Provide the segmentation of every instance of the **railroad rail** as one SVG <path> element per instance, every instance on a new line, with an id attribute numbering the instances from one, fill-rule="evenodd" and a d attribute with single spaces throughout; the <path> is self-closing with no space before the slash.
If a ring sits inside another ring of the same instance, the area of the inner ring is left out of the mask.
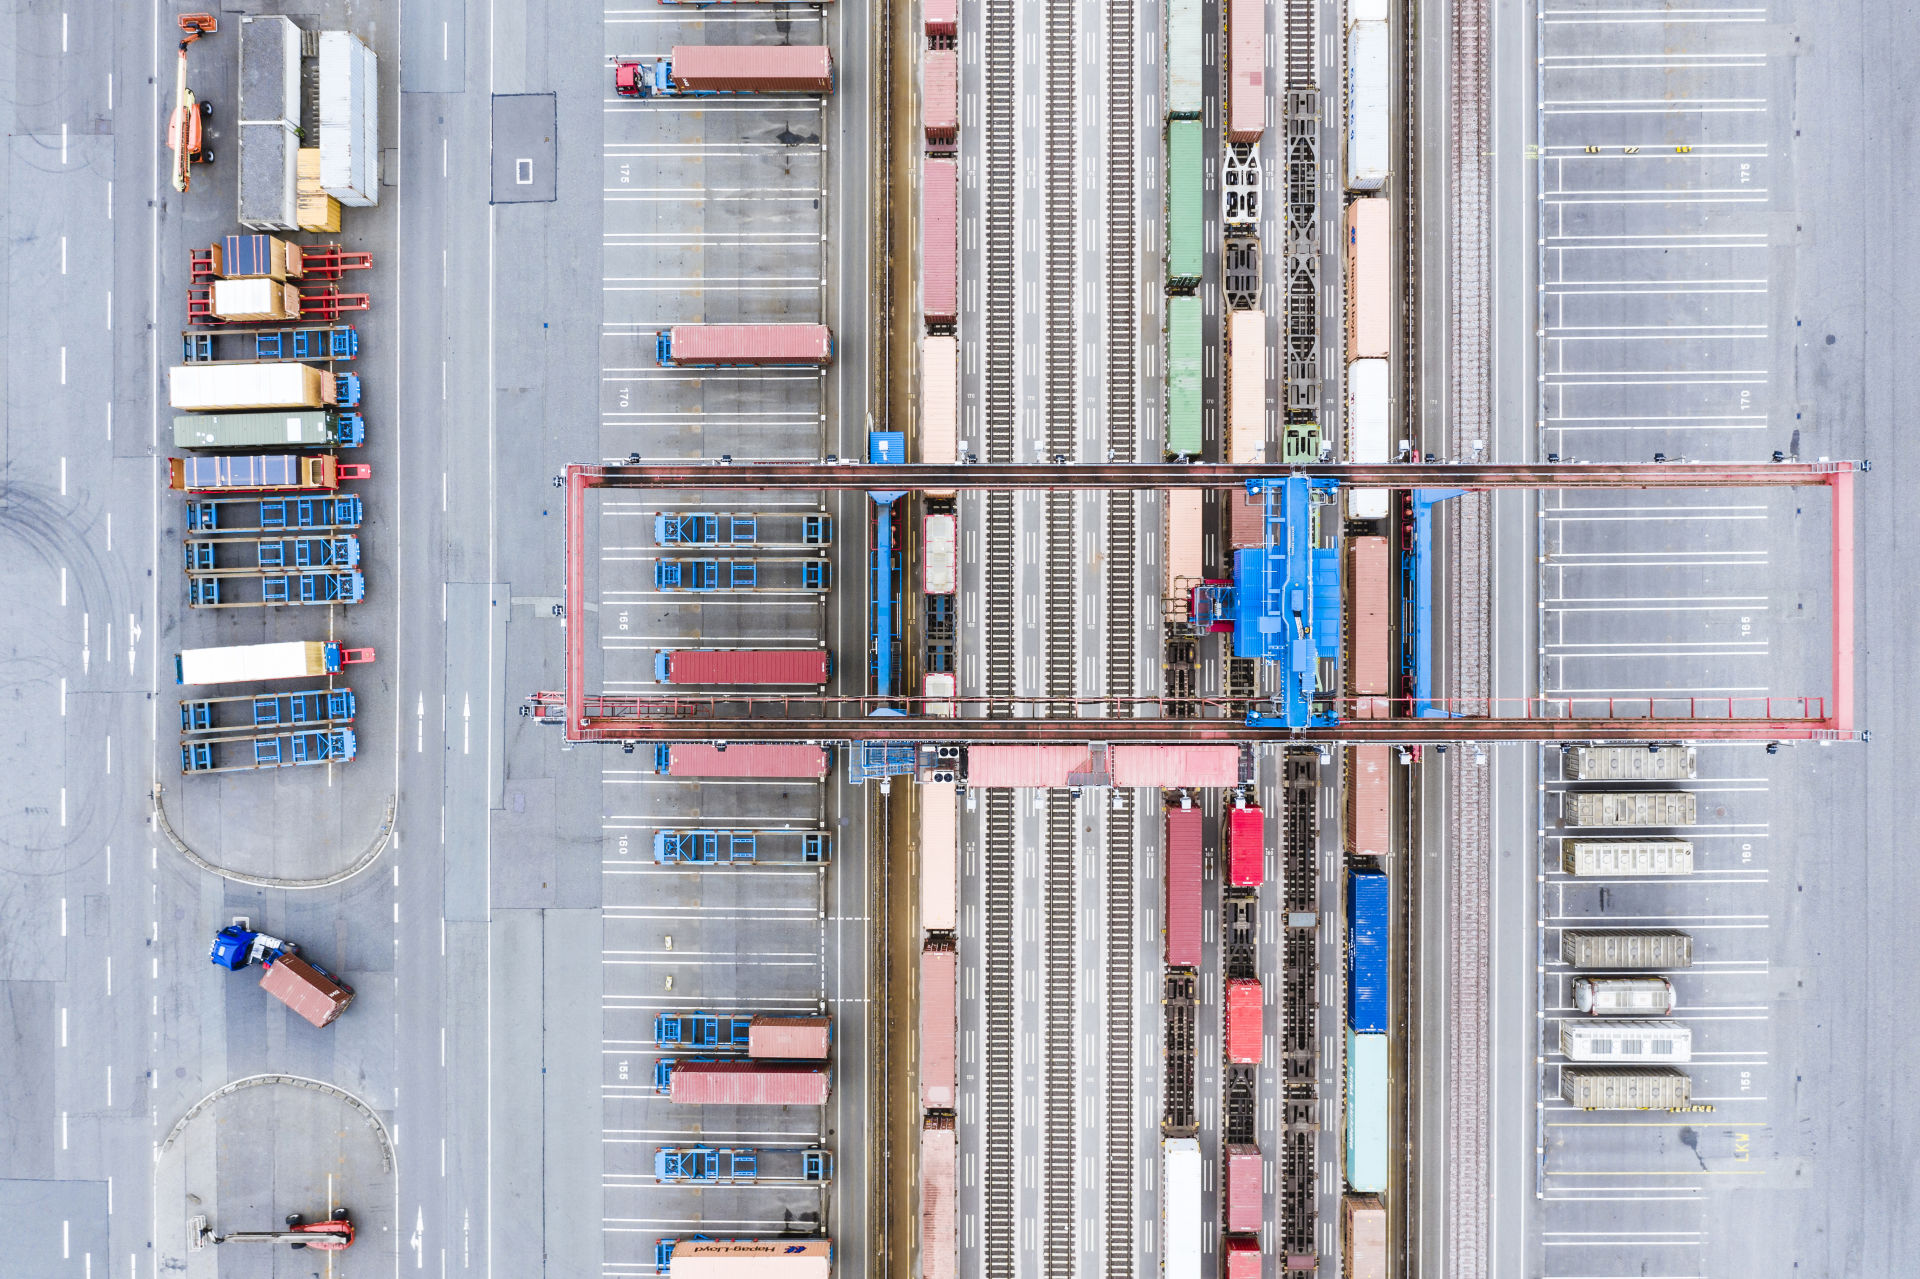
<path id="1" fill-rule="evenodd" d="M 980 1007 L 982 1102 L 980 1121 L 981 1165 L 981 1273 L 988 1279 L 1013 1279 L 1017 1269 L 1018 1219 L 1015 1191 L 1017 1113 L 1015 1093 L 1016 994 L 1015 905 L 1016 848 L 1012 791 L 988 791 L 982 825 L 982 998 Z"/>
<path id="2" fill-rule="evenodd" d="M 1078 1099 L 1083 1089 L 1077 1052 L 1080 961 L 1077 886 L 1080 875 L 1078 799 L 1068 791 L 1055 789 L 1046 793 L 1044 823 L 1043 910 L 1042 1091 L 1041 1263 L 1045 1275 L 1073 1275 L 1080 1238 L 1077 1219 L 1078 1147 Z"/>
<path id="3" fill-rule="evenodd" d="M 1103 1234 L 1106 1279 L 1130 1279 L 1135 1273 L 1135 1184 L 1138 1173 L 1135 1149 L 1135 990 L 1134 986 L 1136 815 L 1132 789 L 1116 790 L 1106 819 L 1104 1039 L 1105 1044 Z"/>

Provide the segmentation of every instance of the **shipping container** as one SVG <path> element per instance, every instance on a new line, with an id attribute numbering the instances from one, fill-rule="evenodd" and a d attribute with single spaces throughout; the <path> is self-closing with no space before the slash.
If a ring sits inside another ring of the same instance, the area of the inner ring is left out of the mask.
<path id="1" fill-rule="evenodd" d="M 1675 876 L 1692 874 L 1694 849 L 1690 842 L 1678 840 L 1604 840 L 1564 839 L 1562 851 L 1562 871 L 1578 876 L 1641 875 L 1654 876 Z"/>
<path id="2" fill-rule="evenodd" d="M 1691 1099 L 1690 1079 L 1684 1072 L 1672 1067 L 1613 1068 L 1585 1066 L 1566 1066 L 1561 1069 L 1561 1097 L 1576 1108 L 1591 1110 L 1637 1110 L 1670 1109 L 1689 1104 Z"/>
<path id="3" fill-rule="evenodd" d="M 1349 0 L 1346 17 L 1349 23 L 1362 22 L 1386 22 L 1390 19 L 1387 0 Z"/>
<path id="4" fill-rule="evenodd" d="M 356 447 L 363 443 L 364 427 L 358 414 L 338 414 L 320 410 L 250 413 L 201 413 L 175 416 L 172 420 L 173 446 L 198 449 L 275 447 L 306 448 Z"/>
<path id="5" fill-rule="evenodd" d="M 300 137 L 290 125 L 277 123 L 239 124 L 236 130 L 239 157 L 237 222 L 256 231 L 291 231 L 300 229 L 297 187 L 297 155 Z"/>
<path id="6" fill-rule="evenodd" d="M 1062 788 L 1094 783 L 1093 776 L 1106 777 L 1105 759 L 1096 759 L 1088 747 L 1083 745 L 978 745 L 967 750 L 967 779 L 970 786 L 977 788 Z"/>
<path id="7" fill-rule="evenodd" d="M 274 236 L 262 234 L 240 235 L 223 236 L 220 242 L 210 247 L 214 273 L 224 279 L 260 278 L 283 281 L 303 276 L 303 261 L 299 246 Z"/>
<path id="8" fill-rule="evenodd" d="M 1569 826 L 1672 827 L 1692 826 L 1697 821 L 1697 797 L 1691 791 L 1650 792 L 1566 793 L 1563 797 L 1563 820 Z"/>
<path id="9" fill-rule="evenodd" d="M 196 363 L 169 368 L 169 406 L 180 411 L 235 411 L 261 409 L 322 408 L 337 401 L 334 374 L 308 365 L 289 362 L 266 362 L 231 364 Z"/>
<path id="10" fill-rule="evenodd" d="M 1203 1244 L 1202 1179 L 1203 1165 L 1199 1142 L 1193 1138 L 1164 1138 L 1162 1155 L 1162 1279 L 1200 1279 Z"/>
<path id="11" fill-rule="evenodd" d="M 923 165 L 921 237 L 922 268 L 921 273 L 923 319 L 931 324 L 951 324 L 957 322 L 957 242 L 958 162 L 953 160 L 928 158 Z"/>
<path id="12" fill-rule="evenodd" d="M 344 477 L 336 458 L 330 454 L 233 454 L 198 457 L 169 457 L 169 486 L 172 490 L 195 493 L 261 493 L 334 491 Z"/>
<path id="13" fill-rule="evenodd" d="M 319 33 L 319 116 L 320 186 L 323 192 L 349 207 L 375 206 L 378 199 L 379 122 L 377 58 L 371 49 L 352 32 L 333 30 Z"/>
<path id="14" fill-rule="evenodd" d="M 1578 968 L 1651 970 L 1687 968 L 1691 966 L 1693 946 L 1690 935 L 1676 930 L 1592 930 L 1566 929 L 1561 934 L 1561 954 L 1564 962 Z"/>
<path id="15" fill-rule="evenodd" d="M 925 930 L 951 932 L 956 928 L 957 864 L 957 798 L 955 788 L 948 783 L 930 782 L 917 787 L 919 820 L 920 904 L 920 927 Z"/>
<path id="16" fill-rule="evenodd" d="M 1658 1064 L 1667 1065 L 1687 1064 L 1691 1059 L 1691 1029 L 1685 1025 L 1664 1019 L 1621 1020 L 1571 1019 L 1560 1021 L 1560 1051 L 1575 1062 L 1626 1065 Z"/>
<path id="17" fill-rule="evenodd" d="M 1259 1149 L 1254 1145 L 1232 1144 L 1226 1146 L 1224 1152 L 1224 1195 L 1223 1220 L 1224 1228 L 1227 1232 L 1253 1234 L 1262 1228 L 1264 1212 L 1263 1163 Z"/>
<path id="18" fill-rule="evenodd" d="M 1196 487 L 1163 490 L 1165 507 L 1165 534 L 1163 569 L 1165 577 L 1163 595 L 1166 600 L 1179 602 L 1180 611 L 1184 613 L 1189 592 L 1206 579 L 1203 528 L 1204 492 Z"/>
<path id="19" fill-rule="evenodd" d="M 1384 22 L 1353 22 L 1348 33 L 1346 167 L 1346 186 L 1353 191 L 1377 191 L 1383 188 L 1389 173 L 1390 80 L 1388 27 Z"/>
<path id="20" fill-rule="evenodd" d="M 1348 1027 L 1346 1034 L 1346 1098 L 1345 1159 L 1346 1183 L 1351 1191 L 1377 1194 L 1385 1191 L 1388 1165 L 1389 1093 L 1387 1038 L 1384 1034 L 1361 1034 Z"/>
<path id="21" fill-rule="evenodd" d="M 1347 691 L 1357 698 L 1387 697 L 1393 691 L 1394 658 L 1390 637 L 1391 619 L 1397 607 L 1399 582 L 1392 570 L 1387 538 L 1376 536 L 1358 536 L 1348 540 L 1348 597 L 1346 613 L 1348 630 Z"/>
<path id="22" fill-rule="evenodd" d="M 1167 284 L 1177 286 L 1198 284 L 1203 268 L 1203 236 L 1205 196 L 1202 155 L 1202 126 L 1198 120 L 1176 119 L 1167 124 Z"/>
<path id="23" fill-rule="evenodd" d="M 1263 882 L 1265 865 L 1264 830 L 1265 814 L 1257 804 L 1229 809 L 1229 863 L 1228 882 L 1230 887 L 1257 887 Z"/>
<path id="24" fill-rule="evenodd" d="M 1227 115 L 1228 141 L 1241 143 L 1257 142 L 1263 133 L 1266 110 L 1266 0 L 1229 0 L 1228 31 L 1230 58 Z"/>
<path id="25" fill-rule="evenodd" d="M 951 464 L 957 461 L 958 387 L 958 338 L 944 335 L 927 335 L 921 339 L 922 362 L 921 375 L 919 461 L 932 464 Z M 930 490 L 927 497 L 938 495 Z"/>
<path id="26" fill-rule="evenodd" d="M 925 33 L 929 36 L 953 36 L 957 34 L 957 0 L 923 0 L 921 7 Z"/>
<path id="27" fill-rule="evenodd" d="M 829 654 L 822 649 L 745 650 L 684 649 L 655 651 L 655 674 L 658 682 L 679 685 L 824 685 L 832 673 Z"/>
<path id="28" fill-rule="evenodd" d="M 276 997 L 313 1026 L 322 1028 L 337 1019 L 354 1000 L 354 989 L 339 981 L 330 973 L 296 954 L 284 952 L 273 959 L 264 960 L 260 986 Z"/>
<path id="29" fill-rule="evenodd" d="M 1390 951 L 1391 897 L 1388 876 L 1380 872 L 1349 872 L 1347 908 L 1348 939 L 1347 986 L 1348 1023 L 1353 1030 L 1366 1034 L 1383 1034 L 1387 1031 L 1390 1008 L 1389 973 Z"/>
<path id="30" fill-rule="evenodd" d="M 1266 317 L 1263 311 L 1241 310 L 1230 312 L 1228 327 L 1228 370 L 1229 374 L 1227 430 L 1229 461 L 1236 464 L 1257 464 L 1267 461 Z"/>
<path id="31" fill-rule="evenodd" d="M 930 595 L 952 595 L 957 590 L 957 550 L 956 517 L 951 513 L 926 514 L 923 524 L 923 593 Z"/>
<path id="32" fill-rule="evenodd" d="M 239 77 L 236 121 L 242 124 L 274 124 L 297 130 L 300 126 L 301 31 L 289 18 L 277 15 L 241 17 L 238 47 Z"/>
<path id="33" fill-rule="evenodd" d="M 748 1029 L 748 1055 L 755 1059 L 789 1059 L 824 1060 L 827 1056 L 832 1042 L 832 1027 L 830 1018 L 825 1016 L 791 1016 L 757 1015 L 751 1018 Z"/>
<path id="34" fill-rule="evenodd" d="M 1166 809 L 1165 858 L 1165 962 L 1168 967 L 1199 967 L 1202 952 L 1203 840 L 1203 818 L 1200 808 L 1171 806 Z"/>
<path id="35" fill-rule="evenodd" d="M 1227 513 L 1229 544 L 1234 550 L 1263 547 L 1266 543 L 1265 512 L 1265 498 L 1247 493 L 1244 489 L 1223 490 L 1220 498 L 1222 507 Z"/>
<path id="36" fill-rule="evenodd" d="M 1235 1064 L 1259 1064 L 1263 1057 L 1263 1011 L 1262 988 L 1258 980 L 1247 978 L 1233 978 L 1224 983 L 1223 1039 L 1226 1061 Z"/>
<path id="37" fill-rule="evenodd" d="M 1194 788 L 1199 787 L 1231 787 L 1239 784 L 1240 748 L 1234 745 L 1191 744 L 1187 745 L 1117 745 L 1110 750 L 1112 784 L 1121 787 Z"/>
<path id="38" fill-rule="evenodd" d="M 735 779 L 818 779 L 826 777 L 831 757 L 825 747 L 802 743 L 735 743 L 724 748 L 706 744 L 677 743 L 655 747 L 655 772 L 677 778 Z"/>
<path id="39" fill-rule="evenodd" d="M 924 87 L 922 104 L 925 135 L 930 142 L 952 141 L 958 131 L 958 49 L 928 49 L 923 66 Z"/>
<path id="40" fill-rule="evenodd" d="M 1382 197 L 1355 199 L 1346 211 L 1347 327 L 1347 359 L 1388 358 L 1392 324 L 1388 201 Z"/>
<path id="41" fill-rule="evenodd" d="M 957 695 L 957 678 L 952 672 L 928 672 L 923 675 L 922 694 L 925 704 L 925 713 L 931 717 L 956 718 L 957 710 L 954 700 Z"/>
<path id="42" fill-rule="evenodd" d="M 669 1257 L 662 1272 L 670 1279 L 830 1279 L 833 1248 L 830 1239 L 782 1237 L 767 1239 L 680 1239 L 662 1242 Z"/>
<path id="43" fill-rule="evenodd" d="M 210 304 L 213 316 L 226 321 L 266 322 L 298 319 L 301 314 L 301 296 L 297 286 L 282 281 L 249 278 L 245 279 L 217 279 L 211 283 Z"/>
<path id="44" fill-rule="evenodd" d="M 1167 113 L 1175 118 L 1200 116 L 1203 104 L 1202 84 L 1203 14 L 1200 0 L 1169 0 L 1166 9 L 1166 93 Z"/>
<path id="45" fill-rule="evenodd" d="M 1345 1279 L 1389 1279 L 1387 1227 L 1387 1214 L 1377 1197 L 1369 1195 L 1345 1195 L 1342 1201 L 1343 1236 L 1345 1241 L 1343 1260 Z"/>
<path id="46" fill-rule="evenodd" d="M 1261 1256 L 1259 1239 L 1251 1237 L 1228 1237 L 1223 1244 L 1224 1266 L 1223 1279 L 1262 1279 Z"/>
<path id="47" fill-rule="evenodd" d="M 297 229 L 303 232 L 336 234 L 341 231 L 340 202 L 333 197 L 319 192 L 299 193 L 296 202 L 296 217 Z"/>
<path id="48" fill-rule="evenodd" d="M 236 645 L 182 650 L 175 657 L 176 684 L 203 685 L 244 682 L 262 682 L 336 674 L 342 667 L 342 651 L 336 642 L 297 641 L 246 645 Z"/>
<path id="49" fill-rule="evenodd" d="M 1691 746 L 1662 746 L 1650 748 L 1634 746 L 1630 747 L 1573 747 L 1562 750 L 1562 772 L 1566 779 L 1588 781 L 1681 781 L 1695 779 L 1697 766 L 1696 748 Z"/>
<path id="50" fill-rule="evenodd" d="M 920 1279 L 955 1279 L 957 1260 L 956 1224 L 957 1179 L 956 1138 L 953 1116 L 928 1116 L 923 1121 L 920 1146 Z"/>
<path id="51" fill-rule="evenodd" d="M 956 965 L 957 957 L 952 940 L 926 942 L 921 953 L 920 988 L 920 1105 L 926 1109 L 952 1109 L 955 1105 Z"/>
<path id="52" fill-rule="evenodd" d="M 1202 324 L 1201 301 L 1197 296 L 1183 295 L 1168 298 L 1166 316 L 1167 369 L 1166 392 L 1166 452 L 1175 456 L 1198 457 L 1203 447 L 1202 416 Z"/>
<path id="53" fill-rule="evenodd" d="M 831 363 L 834 351 L 833 337 L 827 326 L 814 324 L 681 324 L 662 330 L 655 349 L 659 364 L 678 367 L 824 367 Z"/>
<path id="54" fill-rule="evenodd" d="M 1654 976 L 1583 976 L 1573 979 L 1570 988 L 1571 1001 L 1576 1010 L 1591 1016 L 1623 1015 L 1660 1017 L 1670 1014 L 1676 1006 L 1675 988 L 1666 978 Z"/>
<path id="55" fill-rule="evenodd" d="M 747 1105 L 825 1105 L 830 1089 L 830 1072 L 824 1067 L 799 1063 L 740 1060 L 663 1059 L 669 1099 L 677 1103 Z"/>
<path id="56" fill-rule="evenodd" d="M 1390 440 L 1391 403 L 1387 362 L 1382 359 L 1361 359 L 1350 362 L 1347 385 L 1346 462 L 1354 464 L 1383 464 L 1391 461 Z M 1347 516 L 1355 520 L 1378 520 L 1386 517 L 1388 504 L 1388 489 L 1350 488 L 1347 492 Z"/>
<path id="57" fill-rule="evenodd" d="M 1350 747 L 1346 813 L 1346 849 L 1350 855 L 1358 857 L 1386 857 L 1391 851 L 1392 818 L 1391 783 L 1394 748 L 1388 745 L 1371 744 Z"/>
<path id="58" fill-rule="evenodd" d="M 671 49 L 671 80 L 676 89 L 688 92 L 831 94 L 834 82 L 830 51 L 825 45 L 675 46 Z"/>

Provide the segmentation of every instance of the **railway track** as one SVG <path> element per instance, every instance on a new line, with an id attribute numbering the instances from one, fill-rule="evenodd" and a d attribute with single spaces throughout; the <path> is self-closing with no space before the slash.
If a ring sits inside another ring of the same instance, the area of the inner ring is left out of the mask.
<path id="1" fill-rule="evenodd" d="M 1136 32 L 1138 11 L 1134 0 L 1111 0 L 1107 3 L 1105 276 L 1106 436 L 1109 457 L 1117 461 L 1139 461 L 1137 384 L 1139 356 L 1137 202 L 1135 175 L 1138 165 L 1135 115 L 1139 68 Z M 1135 491 L 1117 490 L 1106 495 L 1105 536 L 1105 630 L 1104 693 L 1117 697 L 1135 696 L 1139 502 Z"/>
<path id="2" fill-rule="evenodd" d="M 985 791 L 982 843 L 982 1001 L 981 1006 L 983 1105 L 981 1119 L 981 1272 L 985 1279 L 1015 1279 L 1018 1229 L 1015 1177 L 1017 1162 L 1014 1052 L 1016 1001 L 1015 920 L 1015 879 L 1017 865 L 1012 791 L 1005 790 Z"/>
<path id="3" fill-rule="evenodd" d="M 1078 78 L 1077 6 L 1070 0 L 1050 0 L 1045 9 L 1044 272 L 1044 442 L 1049 459 L 1077 460 L 1079 435 L 1078 340 L 1079 267 Z M 1072 495 L 1050 492 L 1045 498 L 1043 682 L 1048 698 L 1070 699 L 1077 695 L 1080 630 L 1077 572 L 1078 523 Z M 1048 714 L 1069 714 L 1064 703 L 1050 704 Z"/>
<path id="4" fill-rule="evenodd" d="M 981 366 L 983 370 L 982 456 L 988 461 L 1014 461 L 1018 409 L 1014 376 L 1016 348 L 1015 211 L 1017 97 L 1016 93 L 1017 41 L 1014 0 L 984 0 L 982 54 L 982 217 Z M 983 513 L 984 558 L 982 639 L 984 693 L 998 699 L 1011 698 L 1016 692 L 1014 506 L 1010 493 L 986 494 Z"/>
<path id="5" fill-rule="evenodd" d="M 1134 1273 L 1135 1241 L 1136 1126 L 1134 968 L 1136 933 L 1134 925 L 1136 856 L 1134 790 L 1115 789 L 1107 817 L 1105 883 L 1104 1027 L 1106 1051 L 1104 1089 L 1104 1274 L 1107 1279 L 1131 1279 Z"/>
<path id="6" fill-rule="evenodd" d="M 1055 789 L 1047 792 L 1044 825 L 1043 1047 L 1044 1078 L 1042 1104 L 1041 1258 L 1045 1276 L 1072 1276 L 1080 1235 L 1077 1218 L 1078 1099 L 1082 1089 L 1077 1056 L 1080 957 L 1078 953 L 1079 803 L 1071 792 Z"/>

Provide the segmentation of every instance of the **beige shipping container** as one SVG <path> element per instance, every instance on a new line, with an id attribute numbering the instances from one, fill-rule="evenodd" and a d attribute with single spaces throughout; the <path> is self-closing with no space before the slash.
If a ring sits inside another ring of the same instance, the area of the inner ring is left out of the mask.
<path id="1" fill-rule="evenodd" d="M 1196 488 L 1165 490 L 1166 528 L 1165 551 L 1165 598 L 1180 600 L 1184 612 L 1186 592 L 1204 580 L 1204 552 L 1202 530 L 1203 491 Z"/>
<path id="2" fill-rule="evenodd" d="M 1581 1067 L 1568 1066 L 1561 1070 L 1561 1094 L 1563 1099 L 1577 1108 L 1592 1110 L 1632 1110 L 1667 1109 L 1688 1104 L 1691 1097 L 1689 1076 L 1677 1069 L 1668 1067 L 1631 1068 Z"/>
<path id="3" fill-rule="evenodd" d="M 1567 779 L 1601 781 L 1682 781 L 1696 778 L 1696 748 L 1690 746 L 1664 746 L 1653 749 L 1641 747 L 1589 747 L 1568 748 L 1563 754 L 1563 774 Z"/>
<path id="4" fill-rule="evenodd" d="M 941 335 L 929 335 L 922 338 L 919 461 L 931 464 L 954 464 L 957 460 L 958 382 L 958 338 Z M 953 497 L 953 490 L 927 490 L 927 498 Z"/>
<path id="5" fill-rule="evenodd" d="M 1697 819 L 1697 796 L 1690 791 L 1653 792 L 1566 793 L 1563 797 L 1563 817 L 1566 824 L 1572 826 L 1662 827 L 1693 826 Z"/>
<path id="6" fill-rule="evenodd" d="M 679 1239 L 673 1244 L 669 1263 L 664 1273 L 672 1279 L 829 1279 L 833 1249 L 831 1240 L 778 1238 L 763 1240 L 741 1239 L 713 1240 Z"/>
<path id="7" fill-rule="evenodd" d="M 338 233 L 341 228 L 340 204 L 338 200 L 323 193 L 299 194 L 296 204 L 296 219 L 299 230 L 306 232 Z"/>
<path id="8" fill-rule="evenodd" d="M 1228 411 L 1229 461 L 1235 464 L 1259 464 L 1267 461 L 1266 434 L 1266 317 L 1263 311 L 1232 311 L 1229 317 L 1229 392 Z"/>
<path id="9" fill-rule="evenodd" d="M 1640 875 L 1645 876 L 1682 876 L 1693 872 L 1693 847 L 1690 842 L 1677 840 L 1595 840 L 1565 839 L 1562 851 L 1562 870 L 1577 876 Z"/>
<path id="10" fill-rule="evenodd" d="M 1678 930 L 1597 930 L 1565 929 L 1562 934 L 1561 956 L 1564 962 L 1576 968 L 1612 969 L 1677 969 L 1690 967 L 1692 962 L 1692 937 Z"/>
<path id="11" fill-rule="evenodd" d="M 320 193 L 320 151 L 317 146 L 300 148 L 297 153 L 296 162 L 296 176 L 299 194 Z"/>
<path id="12" fill-rule="evenodd" d="M 295 361 L 235 364 L 190 364 L 169 368 L 169 404 L 173 409 L 189 411 L 229 411 L 295 408 L 319 408 L 332 405 L 337 400 L 333 374 Z"/>
<path id="13" fill-rule="evenodd" d="M 1345 1240 L 1343 1255 L 1345 1279 L 1388 1279 L 1387 1213 L 1377 1196 L 1349 1194 L 1343 1197 L 1342 1210 Z"/>
<path id="14" fill-rule="evenodd" d="M 297 286 L 270 278 L 216 279 L 212 284 L 211 300 L 214 315 L 225 320 L 256 321 L 273 321 L 297 319 L 301 312 L 301 298 Z"/>

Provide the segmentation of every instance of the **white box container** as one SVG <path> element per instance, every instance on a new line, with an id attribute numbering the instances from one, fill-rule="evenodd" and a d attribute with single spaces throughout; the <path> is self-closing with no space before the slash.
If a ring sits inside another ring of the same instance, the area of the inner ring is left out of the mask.
<path id="1" fill-rule="evenodd" d="M 1346 461 L 1351 464 L 1383 464 L 1389 461 L 1390 397 L 1388 383 L 1388 362 L 1383 359 L 1359 359 L 1351 362 L 1348 368 L 1347 388 Z M 1349 488 L 1346 495 L 1347 517 L 1356 520 L 1376 520 L 1387 517 L 1388 489 Z"/>
<path id="2" fill-rule="evenodd" d="M 378 89 L 377 60 L 370 48 L 349 31 L 320 32 L 320 103 L 319 136 L 321 189 L 344 205 L 366 207 L 378 203 Z"/>
<path id="3" fill-rule="evenodd" d="M 1388 29 L 1384 22 L 1355 22 L 1349 30 L 1347 80 L 1348 116 L 1346 170 L 1346 186 L 1353 191 L 1377 191 L 1384 187 L 1389 171 L 1389 92 L 1390 86 Z"/>
<path id="4" fill-rule="evenodd" d="M 255 231 L 298 231 L 297 188 L 298 136 L 290 126 L 279 122 L 240 124 L 238 131 L 240 152 L 237 220 L 244 226 Z"/>

